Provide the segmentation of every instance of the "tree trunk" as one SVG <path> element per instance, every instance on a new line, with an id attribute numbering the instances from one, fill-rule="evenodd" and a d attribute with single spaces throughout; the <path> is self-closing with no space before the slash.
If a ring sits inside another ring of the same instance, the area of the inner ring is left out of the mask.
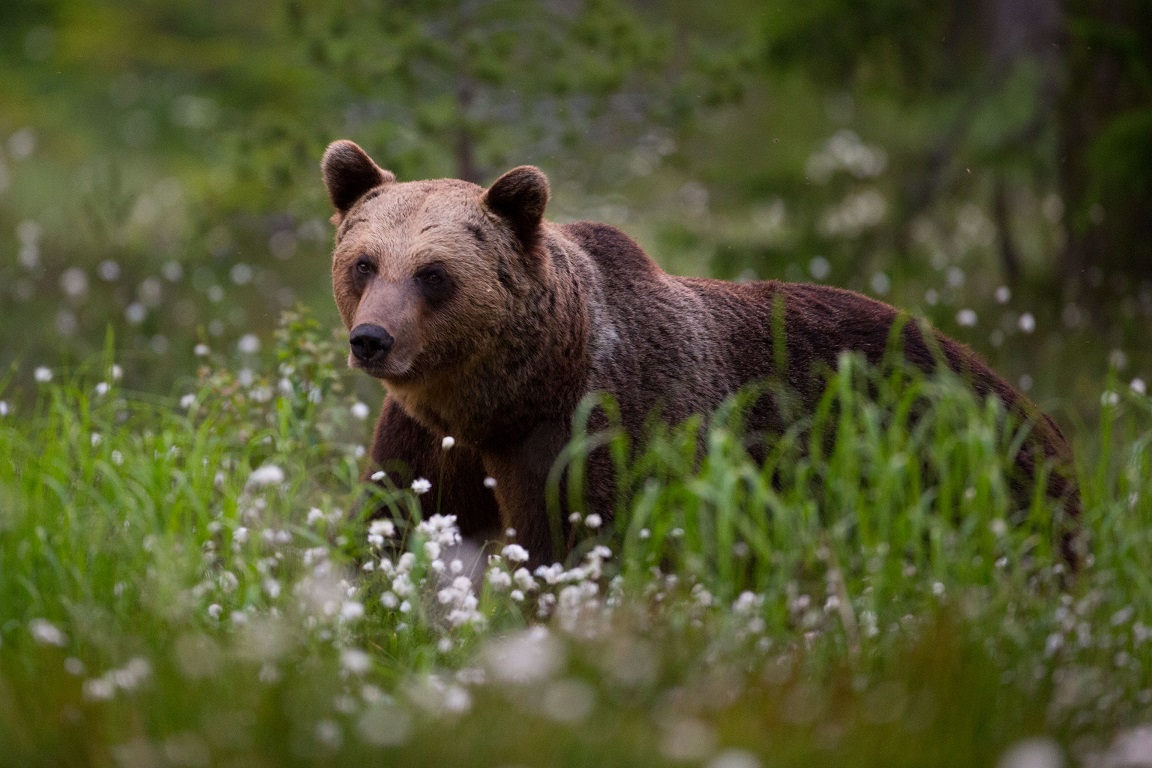
<path id="1" fill-rule="evenodd" d="M 465 76 L 461 76 L 458 81 L 456 92 L 457 117 L 455 153 L 456 157 L 456 170 L 457 178 L 479 184 L 480 180 L 475 159 L 475 139 L 471 126 L 471 107 L 474 96 L 471 81 Z"/>

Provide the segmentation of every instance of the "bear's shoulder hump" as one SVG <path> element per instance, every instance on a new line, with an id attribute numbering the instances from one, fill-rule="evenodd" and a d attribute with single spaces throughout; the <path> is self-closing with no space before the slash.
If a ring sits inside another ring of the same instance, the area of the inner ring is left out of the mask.
<path id="1" fill-rule="evenodd" d="M 580 221 L 560 226 L 560 229 L 566 238 L 572 241 L 590 256 L 600 268 L 611 272 L 634 271 L 650 272 L 658 269 L 653 261 L 635 241 L 622 231 L 611 225 L 589 221 Z"/>

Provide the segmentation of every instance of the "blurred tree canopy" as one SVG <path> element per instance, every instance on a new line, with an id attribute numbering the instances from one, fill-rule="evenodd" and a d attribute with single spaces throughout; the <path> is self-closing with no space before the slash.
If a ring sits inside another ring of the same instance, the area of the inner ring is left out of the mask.
<path id="1" fill-rule="evenodd" d="M 322 306 L 327 287 L 322 268 L 292 260 L 326 250 L 326 206 L 316 164 L 327 141 L 352 137 L 403 178 L 452 175 L 484 183 L 512 164 L 537 163 L 548 171 L 558 191 L 554 216 L 602 218 L 623 225 L 677 271 L 835 281 L 931 311 L 967 278 L 987 294 L 1006 281 L 1019 293 L 1152 318 L 1152 5 L 1144 0 L 944 0 L 813 0 L 807 3 L 725 0 L 704 4 L 675 0 L 437 0 L 416 4 L 385 0 L 252 0 L 211 6 L 183 0 L 6 0 L 0 25 L 0 246 L 17 256 L 0 261 L 0 298 L 34 329 L 0 341 L 2 360 L 62 345 L 79 357 L 99 346 L 108 317 L 124 317 L 123 337 L 133 349 L 157 351 L 156 370 L 168 370 L 160 351 L 186 337 L 227 338 L 263 325 L 300 297 Z M 943 291 L 899 293 L 900 285 L 922 274 L 947 274 Z M 1082 310 L 1062 315 L 1071 329 Z"/>
<path id="2" fill-rule="evenodd" d="M 1055 184 L 1063 199 L 1067 237 L 1058 262 L 1059 277 L 1073 291 L 1097 290 L 1109 278 L 1119 293 L 1152 278 L 1152 176 L 1138 169 L 1152 167 L 1152 4 L 1139 0 L 993 0 L 923 3 L 912 0 L 824 0 L 804 5 L 804 11 L 770 14 L 764 25 L 768 65 L 799 67 L 826 87 L 846 86 L 867 99 L 894 100 L 902 112 L 926 116 L 931 129 L 924 132 L 922 144 L 908 151 L 897 226 L 908 222 L 975 167 L 993 174 L 992 194 L 1004 267 L 1010 277 L 1018 276 L 1019 266 L 1007 216 L 1006 184 Z"/>

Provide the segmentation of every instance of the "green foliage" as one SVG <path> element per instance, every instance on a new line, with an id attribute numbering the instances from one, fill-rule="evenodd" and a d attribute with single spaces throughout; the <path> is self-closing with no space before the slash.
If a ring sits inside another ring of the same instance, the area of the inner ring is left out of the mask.
<path id="1" fill-rule="evenodd" d="M 1139 199 L 1149 199 L 1152 195 L 1152 187 L 1145 175 L 1131 172 L 1136 168 L 1145 167 L 1152 162 L 1152 109 L 1145 108 L 1132 110 L 1116 117 L 1096 138 L 1089 155 L 1100 188 L 1098 194 L 1113 196 L 1130 196 Z"/>
<path id="2" fill-rule="evenodd" d="M 238 373 L 206 366 L 196 392 L 178 404 L 123 390 L 108 359 L 88 372 L 39 384 L 35 401 L 0 416 L 0 736 L 6 760 L 23 765 L 154 758 L 180 763 L 304 764 L 358 760 L 468 764 L 532 760 L 647 765 L 730 758 L 799 766 L 826 759 L 917 765 L 990 763 L 1021 737 L 1052 734 L 1042 746 L 1084 761 L 1102 753 L 1115 730 L 1147 716 L 1152 561 L 1152 405 L 1143 393 L 1105 396 L 1099 445 L 1079 444 L 1089 560 L 1071 581 L 1053 551 L 1060 511 L 1039 496 L 1024 510 L 1005 491 L 1020 433 L 994 401 L 981 402 L 959 381 L 868 369 L 846 356 L 814 417 L 776 440 L 765 466 L 747 455 L 740 397 L 712 418 L 658 429 L 635 451 L 617 434 L 577 437 L 569 454 L 573 464 L 597 443 L 616 451 L 625 488 L 615 530 L 582 514 L 580 543 L 568 563 L 528 573 L 516 548 L 491 544 L 483 554 L 455 545 L 450 522 L 420 503 L 435 495 L 387 485 L 372 492 L 397 511 L 398 530 L 383 522 L 369 529 L 353 510 L 362 497 L 350 403 L 331 367 L 338 348 L 307 315 L 292 314 L 278 332 L 277 365 Z M 287 370 L 300 387 L 279 386 Z"/>
<path id="3" fill-rule="evenodd" d="M 645 21 L 625 5 L 599 0 L 570 7 L 504 0 L 500 2 L 420 4 L 376 3 L 287 4 L 288 29 L 324 78 L 325 88 L 353 97 L 352 118 L 338 128 L 364 142 L 402 178 L 449 175 L 478 182 L 491 177 L 513 161 L 508 152 L 514 148 L 521 163 L 550 148 L 577 146 L 590 129 L 605 137 L 622 128 L 625 132 L 616 142 L 639 130 L 639 122 L 666 100 L 668 90 L 662 83 L 673 65 L 666 26 Z M 612 101 L 629 104 L 628 117 L 611 107 Z"/>

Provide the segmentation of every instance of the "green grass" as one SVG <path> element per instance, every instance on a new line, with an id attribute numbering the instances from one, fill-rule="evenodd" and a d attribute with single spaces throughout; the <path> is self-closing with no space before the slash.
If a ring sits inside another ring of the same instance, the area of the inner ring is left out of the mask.
<path id="1" fill-rule="evenodd" d="M 0 391 L 11 407 L 0 421 L 0 765 L 279 765 L 312 764 L 640 766 L 993 765 L 1021 739 L 1034 756 L 1054 747 L 1071 763 L 1087 761 L 1151 714 L 1152 646 L 1152 402 L 1128 390 L 1102 400 L 1098 426 L 1077 440 L 1089 563 L 1070 583 L 1055 552 L 1057 511 L 1042 496 L 1020 510 L 1007 491 L 1012 455 L 1023 434 L 995 403 L 978 402 L 959 382 L 868 370 L 846 357 L 817 413 L 780 438 L 763 467 L 744 453 L 738 401 L 710 421 L 657 429 L 632 461 L 622 435 L 602 437 L 620 459 L 624 489 L 614 531 L 581 522 L 586 535 L 566 568 L 524 579 L 512 552 L 490 544 L 480 589 L 452 581 L 450 537 L 411 489 L 388 487 L 374 494 L 426 523 L 397 531 L 398 545 L 374 547 L 357 510 L 368 491 L 358 483 L 367 426 L 353 416 L 332 345 L 309 319 L 296 316 L 281 330 L 277 365 L 251 373 L 204 366 L 192 397 L 176 402 L 119 389 L 110 360 L 39 386 L 25 398 Z M 593 439 L 579 435 L 568 457 L 575 472 Z"/>

